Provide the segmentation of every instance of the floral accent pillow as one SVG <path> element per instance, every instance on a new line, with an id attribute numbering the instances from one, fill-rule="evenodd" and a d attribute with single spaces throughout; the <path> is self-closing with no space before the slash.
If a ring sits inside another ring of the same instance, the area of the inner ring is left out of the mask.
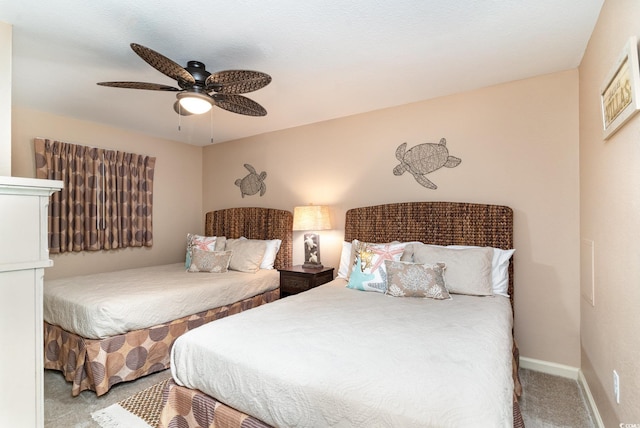
<path id="1" fill-rule="evenodd" d="M 187 238 L 185 266 L 186 270 L 190 267 L 193 250 L 193 248 L 198 248 L 204 251 L 224 251 L 226 238 L 224 237 L 208 236 L 204 236 L 188 233 Z"/>
<path id="2" fill-rule="evenodd" d="M 193 249 L 190 267 L 186 270 L 189 272 L 198 272 L 221 273 L 227 273 L 232 254 L 232 251 L 205 251 L 198 248 L 193 248 Z"/>
<path id="3" fill-rule="evenodd" d="M 397 261 L 385 260 L 387 275 L 387 290 L 386 294 L 396 297 L 425 297 L 439 300 L 452 299 L 445 285 L 444 279 L 445 263 L 437 263 L 433 265 L 423 264 L 419 264 Z"/>
<path id="4" fill-rule="evenodd" d="M 362 242 L 355 239 L 352 243 L 352 250 L 355 255 L 354 262 L 347 286 L 349 288 L 365 291 L 372 291 L 384 293 L 387 289 L 387 277 L 385 264 L 385 260 L 392 260 L 399 261 L 405 248 L 406 243 L 393 243 L 377 244 Z"/>

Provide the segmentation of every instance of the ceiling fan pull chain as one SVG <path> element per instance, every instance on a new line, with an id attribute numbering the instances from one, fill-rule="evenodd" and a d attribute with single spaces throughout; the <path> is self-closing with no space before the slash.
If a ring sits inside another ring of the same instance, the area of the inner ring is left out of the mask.
<path id="1" fill-rule="evenodd" d="M 181 109 L 181 107 L 179 103 L 178 104 L 179 113 L 178 116 L 178 131 L 181 132 L 181 118 L 182 114 L 180 113 Z"/>
<path id="2" fill-rule="evenodd" d="M 213 110 L 214 109 L 210 110 L 210 143 L 213 144 Z"/>

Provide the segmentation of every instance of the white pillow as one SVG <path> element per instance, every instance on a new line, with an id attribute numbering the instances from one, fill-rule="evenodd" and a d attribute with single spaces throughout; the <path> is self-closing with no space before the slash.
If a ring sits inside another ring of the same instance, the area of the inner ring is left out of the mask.
<path id="1" fill-rule="evenodd" d="M 507 297 L 509 297 L 508 291 L 509 283 L 509 274 L 508 270 L 509 262 L 516 249 L 511 249 L 507 250 L 490 247 L 493 249 L 492 266 L 492 283 L 493 293 Z M 472 246 L 458 246 L 452 245 L 447 248 L 457 248 L 461 249 L 468 248 L 479 248 Z"/>
<path id="2" fill-rule="evenodd" d="M 260 265 L 260 269 L 270 270 L 274 269 L 274 265 L 277 254 L 281 246 L 282 240 L 278 239 L 271 240 L 265 240 L 266 244 L 266 249 L 262 261 Z"/>
<path id="3" fill-rule="evenodd" d="M 344 241 L 342 245 L 342 249 L 337 277 L 343 279 L 348 280 L 351 267 L 351 255 L 352 243 Z"/>

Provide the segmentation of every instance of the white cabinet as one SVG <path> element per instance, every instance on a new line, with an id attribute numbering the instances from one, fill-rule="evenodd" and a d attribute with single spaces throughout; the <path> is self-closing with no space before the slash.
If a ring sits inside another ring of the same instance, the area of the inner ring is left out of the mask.
<path id="1" fill-rule="evenodd" d="M 48 252 L 47 232 L 49 196 L 63 187 L 61 181 L 8 177 L 0 177 L 0 336 L 2 341 L 0 359 L 0 427 L 44 427 L 43 394 L 43 341 L 42 292 L 44 269 L 52 265 Z"/>

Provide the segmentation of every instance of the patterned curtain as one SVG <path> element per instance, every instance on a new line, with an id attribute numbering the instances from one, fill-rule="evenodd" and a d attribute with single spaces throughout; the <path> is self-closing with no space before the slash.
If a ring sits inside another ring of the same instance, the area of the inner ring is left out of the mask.
<path id="1" fill-rule="evenodd" d="M 144 246 L 151 247 L 153 242 L 152 223 L 153 185 L 155 158 L 147 156 L 89 147 L 37 138 L 35 144 L 36 178 L 62 180 L 64 184 L 63 191 L 52 194 L 49 209 L 49 246 L 51 254 L 72 251 L 91 251 Z"/>

